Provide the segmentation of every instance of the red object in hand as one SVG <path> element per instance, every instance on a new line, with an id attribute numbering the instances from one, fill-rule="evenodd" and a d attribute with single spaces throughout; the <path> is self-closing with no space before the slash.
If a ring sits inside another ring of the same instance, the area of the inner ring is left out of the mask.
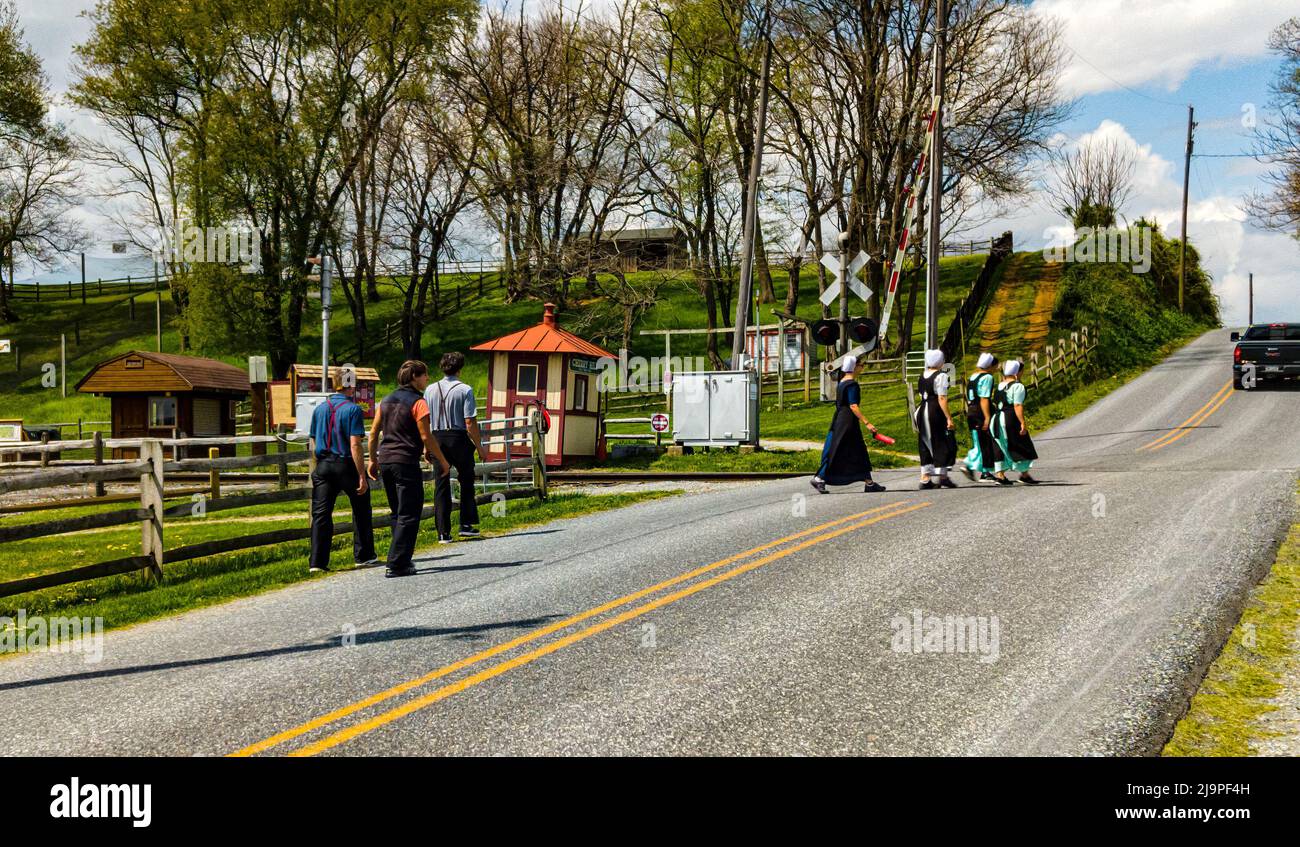
<path id="1" fill-rule="evenodd" d="M 891 445 L 895 444 L 895 439 L 877 432 L 873 433 L 873 438 L 878 441 L 887 445 Z"/>

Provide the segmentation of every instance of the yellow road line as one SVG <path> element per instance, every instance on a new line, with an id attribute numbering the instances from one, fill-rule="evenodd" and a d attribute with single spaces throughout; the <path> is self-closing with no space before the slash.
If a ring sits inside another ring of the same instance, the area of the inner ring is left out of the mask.
<path id="1" fill-rule="evenodd" d="M 860 528 L 929 506 L 930 502 L 923 502 L 843 527 L 743 564 L 737 567 L 631 609 L 601 622 L 449 684 L 367 720 L 346 728 L 290 753 L 294 757 L 313 756 L 486 681 L 649 612 L 672 603 L 771 562 Z"/>
<path id="2" fill-rule="evenodd" d="M 1230 379 L 1214 396 L 1182 423 L 1170 431 L 1137 449 L 1142 450 L 1152 450 L 1159 449 L 1179 438 L 1193 427 L 1197 426 L 1222 404 L 1222 400 L 1229 396 L 1232 390 L 1232 383 Z"/>
<path id="3" fill-rule="evenodd" d="M 1215 404 L 1196 422 L 1197 427 L 1207 419 L 1225 403 L 1232 396 L 1232 392 L 1230 391 L 1221 396 Z M 1184 429 L 1172 438 L 1153 448 L 1153 451 L 1161 449 L 1170 445 L 1193 431 L 1192 427 Z"/>
<path id="4" fill-rule="evenodd" d="M 346 706 L 337 709 L 248 746 L 230 755 L 236 757 L 252 756 L 290 740 L 462 669 L 616 608 L 700 575 L 778 546 L 835 526 L 887 510 L 900 504 L 890 504 L 834 520 L 770 542 L 687 572 L 532 631 L 497 645 Z"/>

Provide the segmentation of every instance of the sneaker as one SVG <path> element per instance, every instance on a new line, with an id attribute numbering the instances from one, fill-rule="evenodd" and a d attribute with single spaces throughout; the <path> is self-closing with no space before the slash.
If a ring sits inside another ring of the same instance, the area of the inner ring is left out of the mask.
<path id="1" fill-rule="evenodd" d="M 958 469 L 966 476 L 969 481 L 975 481 L 975 477 L 974 473 L 970 468 L 963 464 Z"/>
<path id="2" fill-rule="evenodd" d="M 462 538 L 477 538 L 481 537 L 479 530 L 470 526 L 462 526 L 459 530 L 459 536 Z"/>
<path id="3" fill-rule="evenodd" d="M 373 567 L 381 563 L 382 560 L 377 557 L 374 557 L 367 560 L 354 562 L 356 568 L 366 568 Z"/>
<path id="4" fill-rule="evenodd" d="M 942 476 L 938 484 L 940 488 L 950 488 L 954 489 L 958 487 L 948 476 Z"/>
<path id="5" fill-rule="evenodd" d="M 819 478 L 815 477 L 811 481 L 811 485 L 821 494 L 828 494 L 825 482 Z"/>
<path id="6" fill-rule="evenodd" d="M 979 480 L 982 481 L 995 481 L 996 483 L 997 478 L 991 473 L 985 471 L 980 473 Z"/>
<path id="7" fill-rule="evenodd" d="M 1036 485 L 1040 484 L 1040 481 L 1027 474 L 1021 474 L 1019 481 L 1022 483 L 1030 485 Z"/>
<path id="8" fill-rule="evenodd" d="M 439 536 L 439 544 L 450 544 L 454 542 L 454 539 L 449 535 L 444 536 Z"/>
<path id="9" fill-rule="evenodd" d="M 997 477 L 995 476 L 993 481 L 999 485 L 1006 486 L 1010 485 L 1014 485 L 1014 483 L 1011 479 L 1004 477 Z"/>
<path id="10" fill-rule="evenodd" d="M 390 578 L 403 577 L 415 575 L 417 571 L 414 565 L 408 565 L 403 568 L 394 568 L 390 567 L 385 570 L 385 578 Z"/>
<path id="11" fill-rule="evenodd" d="M 874 493 L 883 492 L 887 490 L 885 486 L 879 484 L 873 481 L 866 482 L 864 489 L 864 493 Z"/>
<path id="12" fill-rule="evenodd" d="M 309 568 L 309 574 L 314 574 L 325 573 L 329 572 L 328 566 L 317 566 Z"/>
<path id="13" fill-rule="evenodd" d="M 919 490 L 930 490 L 935 489 L 939 486 L 932 481 L 928 480 L 919 484 Z"/>

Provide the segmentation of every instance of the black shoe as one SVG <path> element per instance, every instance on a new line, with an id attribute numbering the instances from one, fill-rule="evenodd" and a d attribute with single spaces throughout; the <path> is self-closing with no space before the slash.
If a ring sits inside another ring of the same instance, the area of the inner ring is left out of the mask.
<path id="1" fill-rule="evenodd" d="M 828 494 L 825 482 L 815 477 L 811 481 L 811 485 L 821 494 Z"/>
<path id="2" fill-rule="evenodd" d="M 938 486 L 932 481 L 927 480 L 919 485 L 919 490 L 929 490 L 936 489 Z"/>
<path id="3" fill-rule="evenodd" d="M 938 484 L 942 488 L 952 488 L 954 489 L 958 487 L 948 476 L 943 476 Z"/>
<path id="4" fill-rule="evenodd" d="M 471 526 L 461 526 L 459 530 L 459 537 L 464 538 L 477 538 L 481 537 L 480 531 Z"/>
<path id="5" fill-rule="evenodd" d="M 391 578 L 411 576 L 417 574 L 417 570 L 412 564 L 402 568 L 394 568 L 390 567 L 385 570 L 385 578 Z"/>
<path id="6" fill-rule="evenodd" d="M 996 482 L 997 478 L 991 473 L 987 472 L 981 472 L 979 479 L 981 481 L 992 481 Z"/>
<path id="7" fill-rule="evenodd" d="M 454 542 L 453 536 L 449 535 L 441 536 L 440 534 L 439 539 L 439 544 L 450 544 Z"/>
<path id="8" fill-rule="evenodd" d="M 330 571 L 329 567 L 325 565 L 318 565 L 320 566 L 309 567 L 309 574 L 326 573 Z"/>
<path id="9" fill-rule="evenodd" d="M 873 481 L 869 481 L 865 484 L 864 493 L 877 493 L 887 491 L 886 487 Z"/>
<path id="10" fill-rule="evenodd" d="M 1019 479 L 1020 482 L 1025 484 L 1032 485 L 1036 485 L 1040 484 L 1040 481 L 1032 477 L 1027 474 L 1022 474 Z"/>
<path id="11" fill-rule="evenodd" d="M 1011 479 L 1004 477 L 998 477 L 994 476 L 994 482 L 998 484 L 1003 486 L 1014 485 L 1014 483 Z"/>

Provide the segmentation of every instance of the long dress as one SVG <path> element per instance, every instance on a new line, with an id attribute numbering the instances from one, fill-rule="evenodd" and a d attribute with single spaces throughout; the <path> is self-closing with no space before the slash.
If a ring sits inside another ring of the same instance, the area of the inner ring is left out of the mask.
<path id="1" fill-rule="evenodd" d="M 957 447 L 954 433 L 947 428 L 947 417 L 939 404 L 939 396 L 935 386 L 936 380 L 943 372 L 938 370 L 924 372 L 918 383 L 918 393 L 921 401 L 915 412 L 921 463 L 924 468 L 933 467 L 946 470 L 956 462 Z"/>
<path id="2" fill-rule="evenodd" d="M 1038 456 L 1030 435 L 1020 435 L 1020 421 L 1013 406 L 1025 404 L 1026 388 L 1020 381 L 1004 381 L 997 389 L 994 396 L 994 416 L 992 426 L 993 435 L 1002 455 L 995 464 L 997 472 L 1012 470 L 1023 473 L 1029 471 Z"/>
<path id="3" fill-rule="evenodd" d="M 871 480 L 872 468 L 866 446 L 861 433 L 860 422 L 850 409 L 851 405 L 860 404 L 860 385 L 854 380 L 842 380 L 837 384 L 834 416 L 824 446 L 822 460 L 817 476 L 828 484 L 838 485 Z"/>
<path id="4" fill-rule="evenodd" d="M 983 429 L 984 417 L 980 400 L 987 397 L 992 405 L 995 380 L 993 373 L 979 372 L 972 375 L 968 380 L 966 389 L 967 421 L 972 437 L 972 446 L 965 458 L 965 465 L 971 472 L 994 473 L 995 463 L 1001 455 L 991 432 Z"/>

